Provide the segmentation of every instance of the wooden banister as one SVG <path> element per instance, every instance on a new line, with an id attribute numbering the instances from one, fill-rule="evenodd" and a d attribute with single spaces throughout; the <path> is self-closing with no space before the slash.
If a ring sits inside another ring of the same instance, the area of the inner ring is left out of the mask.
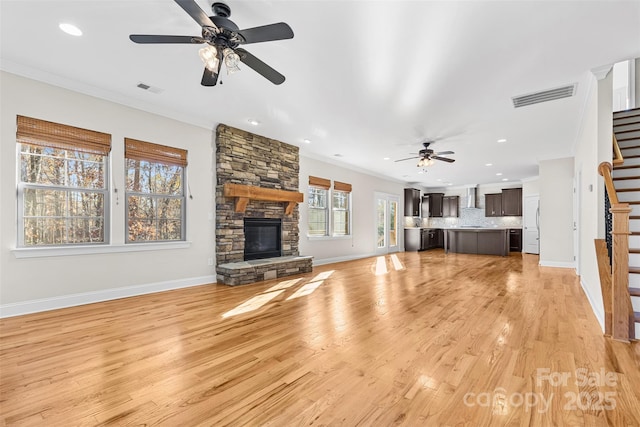
<path id="1" fill-rule="evenodd" d="M 616 137 L 614 133 L 612 136 L 613 150 L 613 165 L 617 165 L 625 163 Z"/>
<path id="2" fill-rule="evenodd" d="M 601 176 L 603 176 L 611 206 L 615 204 L 619 204 L 616 191 L 613 182 L 611 173 L 613 168 L 612 164 L 607 162 L 601 162 L 598 167 L 598 171 Z"/>
<path id="3" fill-rule="evenodd" d="M 613 220 L 612 239 L 613 243 L 612 252 L 612 294 L 611 301 L 612 305 L 611 309 L 612 317 L 612 337 L 617 340 L 621 341 L 628 342 L 630 337 L 630 328 L 634 326 L 630 321 L 633 312 L 629 310 L 630 299 L 629 288 L 629 216 L 631 209 L 628 204 L 624 203 L 612 205 L 610 210 Z"/>
<path id="4" fill-rule="evenodd" d="M 611 163 L 601 162 L 598 168 L 599 174 L 603 176 L 611 207 L 610 211 L 612 215 L 612 249 L 611 272 L 611 292 L 610 297 L 603 295 L 603 302 L 610 302 L 609 311 L 605 306 L 605 313 L 611 311 L 611 334 L 613 339 L 626 342 L 634 338 L 633 311 L 630 307 L 629 278 L 629 218 L 631 209 L 628 203 L 620 203 L 614 186 L 611 174 L 613 167 Z M 609 291 L 605 287 L 601 285 L 604 293 Z"/>

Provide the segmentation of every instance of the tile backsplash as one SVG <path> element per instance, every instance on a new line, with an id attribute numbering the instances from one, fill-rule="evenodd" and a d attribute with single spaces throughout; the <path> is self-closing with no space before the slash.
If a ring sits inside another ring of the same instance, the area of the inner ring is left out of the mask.
<path id="1" fill-rule="evenodd" d="M 484 209 L 468 208 L 459 208 L 459 217 L 449 218 L 425 218 L 421 219 L 421 226 L 426 227 L 440 228 L 451 227 L 469 226 L 500 227 L 510 227 L 517 228 L 522 227 L 522 217 L 518 216 L 500 217 L 486 217 Z"/>

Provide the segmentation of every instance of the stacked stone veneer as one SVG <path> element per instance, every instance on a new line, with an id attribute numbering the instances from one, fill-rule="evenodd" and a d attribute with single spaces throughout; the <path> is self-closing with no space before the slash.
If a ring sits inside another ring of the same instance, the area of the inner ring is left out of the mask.
<path id="1" fill-rule="evenodd" d="M 311 271 L 311 258 L 305 257 L 287 262 L 287 268 L 270 270 L 261 264 L 260 273 L 248 265 L 244 274 L 236 269 L 230 269 L 224 264 L 244 262 L 244 217 L 275 218 L 282 218 L 282 256 L 298 257 L 299 239 L 299 208 L 296 206 L 291 215 L 285 216 L 286 203 L 265 201 L 250 200 L 244 213 L 235 213 L 235 198 L 226 198 L 223 194 L 224 183 L 230 183 L 293 191 L 299 191 L 299 148 L 294 146 L 222 124 L 216 129 L 216 259 L 218 282 L 229 284 L 239 284 L 272 278 L 272 270 L 278 270 L 276 277 L 285 275 Z M 231 270 L 234 277 L 230 280 Z"/>

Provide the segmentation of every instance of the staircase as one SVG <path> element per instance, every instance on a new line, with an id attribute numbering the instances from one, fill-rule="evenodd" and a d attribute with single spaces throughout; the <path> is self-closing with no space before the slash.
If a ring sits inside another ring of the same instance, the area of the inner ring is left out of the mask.
<path id="1" fill-rule="evenodd" d="M 627 203 L 632 210 L 629 217 L 629 292 L 634 314 L 636 337 L 640 337 L 640 108 L 622 111 L 613 113 L 613 131 L 623 159 L 622 163 L 614 162 L 612 177 L 617 196 L 620 203 Z"/>

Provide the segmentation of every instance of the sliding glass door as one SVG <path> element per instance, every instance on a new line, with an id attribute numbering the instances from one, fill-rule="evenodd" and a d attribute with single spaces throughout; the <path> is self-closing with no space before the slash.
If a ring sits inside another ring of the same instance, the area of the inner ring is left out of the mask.
<path id="1" fill-rule="evenodd" d="M 392 252 L 397 252 L 399 249 L 398 220 L 399 222 L 398 214 L 399 198 L 398 196 L 382 193 L 375 193 L 375 203 L 376 249 L 375 247 L 376 254 L 384 254 Z"/>

